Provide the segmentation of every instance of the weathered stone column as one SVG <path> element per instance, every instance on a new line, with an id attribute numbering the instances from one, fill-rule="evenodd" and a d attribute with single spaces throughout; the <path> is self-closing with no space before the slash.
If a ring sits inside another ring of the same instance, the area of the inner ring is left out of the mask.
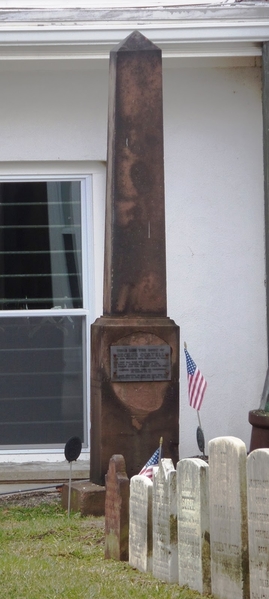
<path id="1" fill-rule="evenodd" d="M 90 477 L 93 482 L 102 483 L 112 454 L 122 454 L 126 462 L 126 470 L 129 477 L 136 474 L 157 448 L 161 435 L 164 440 L 164 455 L 177 461 L 178 455 L 179 404 L 178 391 L 179 367 L 179 327 L 167 317 L 166 296 L 165 223 L 164 198 L 163 128 L 162 99 L 162 66 L 161 51 L 138 32 L 134 32 L 122 43 L 113 49 L 110 56 L 110 85 L 108 127 L 107 185 L 104 287 L 104 315 L 92 325 L 91 392 L 91 466 Z"/>
<path id="2" fill-rule="evenodd" d="M 166 276 L 165 243 L 164 186 L 162 88 L 162 68 L 161 51 L 138 32 L 135 32 L 111 52 L 110 65 L 110 90 L 108 124 L 108 157 L 106 221 L 105 271 L 104 286 L 104 314 L 118 316 L 135 315 L 166 316 Z"/>

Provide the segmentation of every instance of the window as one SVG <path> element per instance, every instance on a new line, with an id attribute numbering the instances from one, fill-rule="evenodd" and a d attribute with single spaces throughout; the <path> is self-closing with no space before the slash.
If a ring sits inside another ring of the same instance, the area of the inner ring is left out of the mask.
<path id="1" fill-rule="evenodd" d="M 84 180 L 24 181 L 0 182 L 0 419 L 0 447 L 18 447 L 63 446 L 70 436 L 78 435 L 85 444 L 87 434 L 86 410 L 88 353 L 87 349 L 88 309 L 87 279 L 88 275 L 88 252 L 86 216 L 86 185 Z"/>
<path id="2" fill-rule="evenodd" d="M 0 291 L 0 309 L 29 309 L 82 307 L 81 215 L 80 182 L 64 181 L 66 182 L 34 182 L 0 183 L 0 228 L 1 234 L 0 243 L 1 251 L 0 258 L 1 262 Z"/>

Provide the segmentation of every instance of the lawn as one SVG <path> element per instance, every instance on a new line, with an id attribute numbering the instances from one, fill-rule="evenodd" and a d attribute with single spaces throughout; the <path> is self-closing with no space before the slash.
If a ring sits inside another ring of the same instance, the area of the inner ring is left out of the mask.
<path id="1" fill-rule="evenodd" d="M 148 574 L 143 574 L 129 566 L 128 563 L 104 559 L 104 518 L 82 517 L 78 514 L 71 514 L 69 519 L 57 500 L 51 504 L 44 502 L 33 507 L 9 504 L 7 500 L 0 505 L 0 565 L 1 599 L 91 599 L 96 598 L 113 599 L 126 598 L 139 599 L 200 599 L 202 596 L 185 588 L 181 589 L 176 585 L 164 584 Z"/>

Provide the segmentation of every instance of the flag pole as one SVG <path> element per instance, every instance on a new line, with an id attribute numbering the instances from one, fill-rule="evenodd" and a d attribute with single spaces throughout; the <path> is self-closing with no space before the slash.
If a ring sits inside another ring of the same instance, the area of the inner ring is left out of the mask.
<path id="1" fill-rule="evenodd" d="M 158 464 L 160 464 L 162 453 L 163 437 L 160 437 L 159 448 L 159 457 Z"/>
<path id="2" fill-rule="evenodd" d="M 189 356 L 187 348 L 187 344 L 188 343 L 184 342 L 184 349 L 186 357 L 187 367 L 188 382 L 189 392 L 189 398 L 191 407 L 196 407 L 196 409 L 198 420 L 198 427 L 196 433 L 196 437 L 199 450 L 202 452 L 205 458 L 205 441 L 199 411 L 207 384 L 203 376 L 190 356 Z"/>

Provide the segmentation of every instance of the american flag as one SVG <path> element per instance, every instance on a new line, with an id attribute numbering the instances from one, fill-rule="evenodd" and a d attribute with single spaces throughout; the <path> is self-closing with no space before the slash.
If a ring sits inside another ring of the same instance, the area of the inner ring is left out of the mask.
<path id="1" fill-rule="evenodd" d="M 144 475 L 150 478 L 151 480 L 153 477 L 153 466 L 154 466 L 158 465 L 159 461 L 160 452 L 160 448 L 158 448 L 151 457 L 139 473 L 139 475 Z"/>
<path id="2" fill-rule="evenodd" d="M 207 383 L 202 374 L 189 354 L 186 348 L 184 350 L 185 352 L 187 368 L 189 398 L 190 406 L 199 411 L 201 407 L 204 395 L 207 385 Z"/>

